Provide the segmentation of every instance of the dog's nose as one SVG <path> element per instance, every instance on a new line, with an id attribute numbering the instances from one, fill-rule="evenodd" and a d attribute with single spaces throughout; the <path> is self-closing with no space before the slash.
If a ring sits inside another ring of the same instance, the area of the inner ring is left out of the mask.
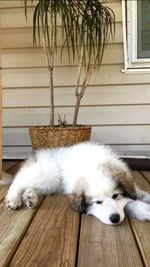
<path id="1" fill-rule="evenodd" d="M 109 218 L 112 223 L 118 223 L 120 220 L 120 215 L 116 213 L 113 214 L 109 217 L 111 218 Z"/>

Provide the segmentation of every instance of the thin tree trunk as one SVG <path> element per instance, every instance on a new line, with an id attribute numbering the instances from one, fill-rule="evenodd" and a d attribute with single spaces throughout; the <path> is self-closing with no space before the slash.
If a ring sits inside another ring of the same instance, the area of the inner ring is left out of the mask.
<path id="1" fill-rule="evenodd" d="M 73 121 L 73 127 L 75 127 L 76 126 L 78 117 L 79 111 L 80 106 L 82 97 L 83 97 L 87 87 L 92 74 L 92 72 L 94 68 L 93 66 L 89 66 L 86 72 L 86 74 L 83 82 L 82 87 L 80 91 L 81 92 L 77 92 L 76 97 L 76 101 L 74 114 Z"/>
<path id="2" fill-rule="evenodd" d="M 54 125 L 54 97 L 53 80 L 53 63 L 54 51 L 51 51 L 51 56 L 46 46 L 46 38 L 44 32 L 43 34 L 43 45 L 45 53 L 48 66 L 49 74 L 49 81 L 50 97 L 50 127 L 53 127 Z"/>
<path id="3" fill-rule="evenodd" d="M 84 48 L 82 44 L 80 56 L 80 60 L 78 68 L 77 83 L 75 92 L 76 100 L 74 112 L 73 121 L 73 127 L 75 127 L 77 122 L 78 113 L 81 99 L 79 99 L 80 97 L 79 89 L 81 77 L 82 69 L 83 62 L 84 52 Z"/>

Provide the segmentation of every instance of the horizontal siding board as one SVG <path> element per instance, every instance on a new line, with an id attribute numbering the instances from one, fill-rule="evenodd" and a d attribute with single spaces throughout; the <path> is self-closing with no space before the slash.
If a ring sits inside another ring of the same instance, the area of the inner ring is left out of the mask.
<path id="1" fill-rule="evenodd" d="M 48 86 L 49 82 L 49 74 L 47 68 L 32 68 L 30 69 L 8 69 L 2 70 L 3 76 L 3 88 L 22 87 L 31 87 L 31 85 L 35 87 Z M 121 72 L 123 65 L 102 65 L 99 71 L 95 72 L 92 76 L 89 84 L 92 85 L 100 85 L 98 84 L 104 85 L 139 84 L 150 84 L 150 75 L 144 74 L 142 76 L 138 74 L 132 75 L 126 75 Z M 77 73 L 78 67 L 57 67 L 54 72 L 54 86 L 75 86 L 76 82 Z M 85 76 L 83 74 L 82 78 Z"/>
<path id="2" fill-rule="evenodd" d="M 82 105 L 123 105 L 142 104 L 142 103 L 146 104 L 150 104 L 150 88 L 149 84 L 143 87 L 140 85 L 131 85 L 111 86 L 113 85 L 105 86 L 99 86 L 101 85 L 93 86 L 89 86 L 82 100 Z M 37 107 L 42 105 L 44 106 L 48 106 L 50 102 L 50 94 L 48 86 L 47 88 L 29 88 L 7 89 L 3 90 L 3 108 L 18 107 Z M 55 106 L 67 106 L 74 105 L 75 101 L 75 87 L 55 87 Z"/>
<path id="3" fill-rule="evenodd" d="M 21 7 L 23 6 L 21 0 L 1 0 L 0 3 L 0 10 L 1 8 L 3 9 L 8 8 L 6 9 L 11 8 L 17 8 L 15 7 L 19 8 L 23 8 Z M 113 3 L 121 3 L 121 0 L 104 0 L 104 3 L 108 3 L 106 4 L 111 5 Z M 35 0 L 34 1 L 34 3 L 36 3 Z"/>
<path id="4" fill-rule="evenodd" d="M 1 28 L 15 28 L 28 27 L 32 27 L 33 23 L 32 19 L 33 13 L 33 8 L 29 8 L 28 11 L 27 21 L 25 17 L 24 9 L 22 6 L 21 8 L 5 9 L 4 8 L 1 12 Z M 121 12 L 120 3 L 118 2 L 114 3 L 108 3 L 105 5 L 110 7 L 108 8 L 112 8 L 115 13 L 116 22 L 120 22 L 121 20 Z M 58 24 L 62 23 L 60 22 L 62 21 L 58 21 Z"/>
<path id="5" fill-rule="evenodd" d="M 111 145 L 111 146 L 113 150 L 118 152 L 120 154 L 118 155 L 124 156 L 122 155 L 127 156 L 145 156 L 150 157 L 150 145 L 139 144 L 135 145 L 129 144 L 130 145 L 126 144 L 121 144 L 123 145 Z"/>
<path id="6" fill-rule="evenodd" d="M 134 126 L 132 125 L 128 126 L 101 126 L 93 127 L 92 133 L 93 137 L 94 140 L 100 142 L 104 144 L 109 144 L 113 145 L 117 144 L 119 145 L 124 144 L 128 145 L 131 144 L 149 144 L 150 146 L 150 137 L 149 133 L 150 129 L 150 125 L 143 126 L 139 125 Z"/>
<path id="7" fill-rule="evenodd" d="M 127 155 L 135 155 L 146 156 L 150 156 L 150 145 L 111 145 L 112 149 L 117 152 L 120 156 Z M 3 157 L 6 159 L 12 158 L 13 159 L 26 158 L 32 151 L 32 147 L 19 146 L 15 147 L 11 146 L 8 147 L 4 146 L 3 149 Z"/>
<path id="8" fill-rule="evenodd" d="M 27 156 L 31 154 L 32 150 L 32 147 L 22 146 L 24 147 L 18 147 L 20 146 L 14 147 L 13 146 L 7 147 L 3 146 L 3 159 L 23 159 L 27 157 Z"/>
<path id="9" fill-rule="evenodd" d="M 1 28 L 14 28 L 31 27 L 33 24 L 33 19 L 32 17 L 33 13 L 33 9 L 31 8 L 28 9 L 28 13 L 27 20 L 26 19 L 24 9 L 22 6 L 21 8 L 5 9 L 1 10 Z M 17 0 L 20 1 L 21 3 L 21 0 Z"/>
<path id="10" fill-rule="evenodd" d="M 33 47 L 33 37 L 32 28 L 23 28 L 21 29 L 13 28 L 11 29 L 1 29 L 1 35 L 2 33 L 1 40 L 1 48 L 10 48 L 29 47 Z M 112 39 L 110 39 L 109 43 L 121 43 L 122 41 L 122 28 L 121 23 L 116 23 L 116 33 L 114 38 Z M 58 31 L 60 34 L 58 40 L 58 46 L 62 45 L 61 30 L 59 27 Z"/>
<path id="11" fill-rule="evenodd" d="M 148 126 L 100 126 L 92 127 L 92 139 L 95 141 L 105 144 L 112 144 L 110 145 L 121 144 L 149 144 L 150 146 L 150 134 L 149 136 L 150 129 L 150 125 L 146 125 Z M 30 146 L 31 144 L 28 128 L 4 128 L 3 131 L 3 145 L 6 146 Z"/>
<path id="12" fill-rule="evenodd" d="M 138 106 L 98 106 L 81 107 L 80 110 L 78 122 L 79 124 L 104 125 L 123 125 L 128 124 L 126 125 L 139 124 L 150 124 L 150 106 L 148 105 Z M 43 125 L 49 124 L 49 108 L 19 108 L 15 109 L 12 108 L 8 109 L 3 109 L 3 126 L 22 126 L 26 125 L 27 126 L 44 124 Z M 58 118 L 58 113 L 62 116 L 66 115 L 67 122 L 72 124 L 73 110 L 75 110 L 71 107 L 59 107 L 55 109 L 55 124 L 57 124 Z"/>
<path id="13" fill-rule="evenodd" d="M 2 64 L 3 68 L 9 68 L 38 67 L 47 67 L 47 64 L 45 55 L 43 51 L 43 49 L 28 48 L 24 49 L 3 49 L 2 60 Z M 107 46 L 105 50 L 103 59 L 102 64 L 119 64 L 123 63 L 123 53 L 122 44 L 111 44 Z M 61 48 L 57 48 L 57 53 L 55 56 L 54 63 L 55 61 L 55 66 L 78 65 L 78 60 L 73 61 L 69 62 L 68 54 L 66 49 L 63 50 L 63 56 L 61 61 Z M 113 49 L 113 53 L 112 55 L 112 51 Z"/>
<path id="14" fill-rule="evenodd" d="M 22 5 L 21 1 L 15 0 L 5 0 L 3 1 L 4 0 L 0 1 L 0 8 L 8 8 L 12 7 L 10 8 L 15 7 L 22 7 Z"/>

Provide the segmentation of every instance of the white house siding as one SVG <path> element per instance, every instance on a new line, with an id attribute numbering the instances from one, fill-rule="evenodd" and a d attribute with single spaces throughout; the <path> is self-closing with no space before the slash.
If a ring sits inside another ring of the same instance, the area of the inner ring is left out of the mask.
<path id="1" fill-rule="evenodd" d="M 132 154 L 149 155 L 150 145 L 150 74 L 142 74 L 126 75 L 121 72 L 123 65 L 122 21 L 121 16 L 121 0 L 107 0 L 107 5 L 111 7 L 115 11 L 116 17 L 116 31 L 115 38 L 111 40 L 105 52 L 104 57 L 100 71 L 93 75 L 81 106 L 78 123 L 85 123 L 93 125 L 92 139 L 104 143 L 112 145 L 121 154 Z M 48 75 L 45 58 L 41 49 L 33 49 L 32 38 L 32 18 L 31 20 L 32 8 L 26 22 L 24 15 L 24 11 L 21 4 L 21 0 L 13 1 L 0 1 L 1 44 L 2 50 L 3 86 L 3 156 L 9 158 L 25 157 L 31 150 L 31 145 L 27 127 L 34 125 L 49 124 L 49 100 Z M 55 121 L 57 124 L 57 114 L 65 115 L 69 124 L 72 120 L 73 108 L 75 100 L 74 93 L 77 70 L 76 62 L 70 66 L 65 55 L 62 62 L 59 58 L 60 48 L 57 53 L 54 79 L 56 100 L 56 116 Z"/>

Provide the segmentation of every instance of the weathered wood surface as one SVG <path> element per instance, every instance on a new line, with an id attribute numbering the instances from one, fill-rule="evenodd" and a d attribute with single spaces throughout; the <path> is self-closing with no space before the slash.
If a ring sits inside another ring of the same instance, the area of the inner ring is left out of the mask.
<path id="1" fill-rule="evenodd" d="M 150 223 L 148 222 L 142 222 L 132 218 L 130 218 L 131 226 L 132 229 L 135 236 L 136 240 L 138 246 L 143 259 L 144 265 L 145 267 L 149 267 L 150 265 L 150 255 L 149 251 L 150 241 Z M 138 171 L 134 171 L 133 174 L 135 180 L 137 184 L 141 188 L 146 191 L 149 191 L 150 193 L 150 186 L 149 184 Z M 149 177 L 150 179 L 150 174 L 149 176 L 147 171 L 147 177 Z"/>
<path id="2" fill-rule="evenodd" d="M 135 219 L 130 219 L 130 225 L 127 219 L 124 223 L 119 226 L 113 227 L 102 225 L 97 219 L 93 218 L 82 216 L 81 230 L 80 239 L 78 266 L 80 267 L 85 266 L 106 266 L 130 267 L 137 266 L 143 266 L 143 261 L 146 267 L 150 266 L 150 258 L 149 249 L 150 239 L 149 222 L 140 222 Z M 134 179 L 140 187 L 144 190 L 150 190 L 150 187 L 140 174 L 139 172 L 133 172 Z M 140 257 L 139 249 L 142 255 L 142 261 Z"/>
<path id="3" fill-rule="evenodd" d="M 143 266 L 139 253 L 138 249 L 131 230 L 127 219 L 120 225 L 116 227 L 114 226 L 108 226 L 101 223 L 95 218 L 86 216 L 82 216 L 81 233 L 80 235 L 79 250 L 78 267 L 93 267 L 91 266 L 98 267 L 98 266 L 105 267 L 132 267 L 134 266 L 139 267 Z"/>
<path id="4" fill-rule="evenodd" d="M 30 210 L 23 208 L 17 211 L 5 210 L 3 199 L 8 187 L 0 187 L 0 267 L 34 267 L 38 266 L 45 267 L 68 267 L 72 266 L 83 267 L 131 267 L 150 267 L 150 258 L 149 249 L 150 239 L 149 222 L 140 222 L 135 219 L 126 219 L 122 224 L 116 227 L 104 225 L 97 219 L 93 217 L 82 215 L 80 224 L 80 215 L 72 211 L 69 206 L 68 197 L 55 195 L 51 197 L 46 197 L 35 210 Z M 150 176 L 150 172 L 138 172 L 134 171 L 133 175 L 137 183 L 145 190 L 149 190 L 150 188 L 148 181 Z M 16 172 L 19 165 L 12 167 L 11 163 L 5 165 L 7 171 L 12 173 Z"/>
<path id="5" fill-rule="evenodd" d="M 30 223 L 30 222 L 36 211 L 36 209 L 31 211 L 32 210 L 22 209 L 18 211 L 12 211 L 5 208 L 5 205 L 3 201 L 0 205 L 0 267 L 2 266 L 3 267 L 8 266 L 11 259 L 16 251 L 17 248 L 22 238 Z M 9 171 L 9 173 L 14 174 L 17 170 L 19 168 L 19 164 L 14 164 L 16 165 L 10 167 L 11 163 L 8 168 L 8 170 L 6 167 L 6 171 Z M 8 188 L 7 186 L 0 188 L 0 198 L 2 201 L 4 197 Z"/>
<path id="6" fill-rule="evenodd" d="M 14 258 L 9 266 L 12 267 L 26 267 L 30 266 L 34 267 L 39 266 L 47 266 L 51 267 L 62 266 L 66 267 L 75 266 L 76 254 L 78 237 L 79 221 L 79 214 L 72 211 L 69 206 L 68 198 L 61 196 L 54 196 L 45 198 L 27 232 L 25 237 L 22 242 Z"/>
<path id="7" fill-rule="evenodd" d="M 141 172 L 143 176 L 144 174 L 144 176 L 149 183 L 150 183 L 150 171 L 143 171 Z"/>

